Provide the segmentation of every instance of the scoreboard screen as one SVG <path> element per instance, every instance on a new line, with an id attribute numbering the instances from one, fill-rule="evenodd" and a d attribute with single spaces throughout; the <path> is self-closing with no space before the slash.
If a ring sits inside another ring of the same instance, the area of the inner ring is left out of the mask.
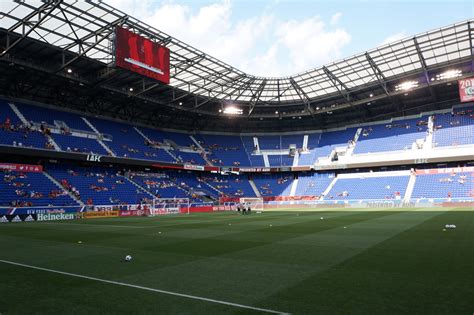
<path id="1" fill-rule="evenodd" d="M 167 48 L 139 35 L 121 27 L 116 27 L 115 36 L 115 60 L 116 66 L 124 68 L 157 80 L 167 84 L 170 82 L 170 50 Z"/>
<path id="2" fill-rule="evenodd" d="M 460 101 L 463 102 L 470 102 L 474 101 L 474 77 L 470 78 L 468 78 L 462 79 L 458 81 L 459 89 Z"/>

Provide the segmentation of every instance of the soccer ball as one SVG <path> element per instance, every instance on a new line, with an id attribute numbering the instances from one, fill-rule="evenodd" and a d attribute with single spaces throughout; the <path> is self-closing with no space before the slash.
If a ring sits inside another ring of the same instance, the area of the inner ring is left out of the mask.
<path id="1" fill-rule="evenodd" d="M 321 217 L 320 220 L 323 220 L 325 218 Z"/>
<path id="2" fill-rule="evenodd" d="M 130 262 L 132 260 L 132 256 L 130 255 L 126 255 L 125 257 L 125 261 Z"/>

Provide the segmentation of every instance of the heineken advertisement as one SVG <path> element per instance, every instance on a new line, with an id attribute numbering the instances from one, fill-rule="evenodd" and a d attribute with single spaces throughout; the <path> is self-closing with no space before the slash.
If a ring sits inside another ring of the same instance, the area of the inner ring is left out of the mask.
<path id="1" fill-rule="evenodd" d="M 47 221 L 68 220 L 72 220 L 78 218 L 78 213 L 40 213 L 38 214 L 10 214 L 0 215 L 0 224 L 3 223 L 29 222 L 36 221 Z"/>
<path id="2" fill-rule="evenodd" d="M 37 221 L 47 221 L 66 220 L 72 220 L 77 218 L 77 214 L 75 213 L 48 213 L 42 214 L 44 213 L 41 213 L 37 214 Z"/>

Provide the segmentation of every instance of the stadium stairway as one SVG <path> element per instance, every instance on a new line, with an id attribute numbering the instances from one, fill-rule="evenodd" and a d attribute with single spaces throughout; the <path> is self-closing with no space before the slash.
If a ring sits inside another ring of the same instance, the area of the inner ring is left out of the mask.
<path id="1" fill-rule="evenodd" d="M 303 137 L 303 143 L 302 148 L 305 152 L 307 150 L 309 135 L 307 134 L 306 133 Z"/>
<path id="2" fill-rule="evenodd" d="M 362 132 L 362 128 L 358 128 L 355 135 L 354 134 L 353 142 L 354 140 L 354 145 L 348 147 L 347 151 L 346 149 L 346 154 L 347 156 L 351 156 L 352 155 L 354 150 L 357 145 L 357 142 Z"/>
<path id="3" fill-rule="evenodd" d="M 150 196 L 148 197 L 155 198 L 155 195 L 146 189 L 145 188 L 134 181 L 126 176 L 118 176 L 123 178 L 129 182 L 133 185 L 135 186 L 140 190 L 144 192 Z"/>
<path id="4" fill-rule="evenodd" d="M 224 192 L 222 191 L 210 184 L 206 181 L 201 181 L 201 183 L 203 183 L 211 189 L 217 192 L 219 196 L 220 196 L 224 194 Z"/>
<path id="5" fill-rule="evenodd" d="M 416 180 L 416 173 L 412 173 L 410 176 L 410 178 L 407 187 L 403 200 L 405 202 L 409 202 L 411 198 L 415 186 Z"/>
<path id="6" fill-rule="evenodd" d="M 64 191 L 74 200 L 80 205 L 83 206 L 85 206 L 85 204 L 73 194 L 69 191 L 65 190 L 61 184 L 53 177 L 48 173 L 45 171 L 43 171 L 43 174 L 55 185 L 62 191 Z"/>
<path id="7" fill-rule="evenodd" d="M 292 166 L 294 167 L 298 166 L 299 158 L 299 153 L 297 149 L 295 152 L 293 163 Z"/>
<path id="8" fill-rule="evenodd" d="M 51 135 L 46 134 L 45 136 L 48 140 L 49 143 L 52 144 L 56 152 L 57 151 L 61 151 L 61 148 L 54 139 Z"/>
<path id="9" fill-rule="evenodd" d="M 27 119 L 25 117 L 20 111 L 17 106 L 12 103 L 8 103 L 8 104 L 12 110 L 17 116 L 24 125 L 28 125 L 29 123 Z"/>
<path id="10" fill-rule="evenodd" d="M 331 182 L 322 194 L 323 197 L 321 199 L 323 200 L 325 196 L 327 196 L 333 187 L 336 183 L 338 178 L 336 175 Z"/>
<path id="11" fill-rule="evenodd" d="M 254 192 L 257 197 L 261 197 L 261 194 L 257 187 L 252 179 L 249 179 L 249 183 L 252 188 Z"/>
<path id="12" fill-rule="evenodd" d="M 296 195 L 297 185 L 298 187 L 299 178 L 297 177 L 293 180 L 292 185 L 290 191 L 290 196 L 294 196 Z"/>
<path id="13" fill-rule="evenodd" d="M 81 117 L 84 122 L 96 133 L 97 137 L 97 141 L 111 156 L 116 157 L 116 154 L 105 144 L 103 140 L 101 140 L 101 134 L 95 127 L 87 118 L 83 117 Z"/>
<path id="14" fill-rule="evenodd" d="M 425 150 L 432 150 L 433 146 L 434 125 L 433 117 L 434 116 L 430 116 L 428 120 L 428 133 L 425 139 L 424 145 L 423 148 Z"/>
<path id="15" fill-rule="evenodd" d="M 147 141 L 150 143 L 154 142 L 150 140 L 150 138 L 145 135 L 139 128 L 135 127 L 133 127 L 134 130 Z M 160 147 L 160 149 L 163 149 L 168 155 L 172 157 L 175 162 L 178 162 L 178 159 L 175 154 L 171 153 L 171 152 L 168 148 L 164 147 Z"/>
<path id="16" fill-rule="evenodd" d="M 270 167 L 270 165 L 269 161 L 268 156 L 267 154 L 263 154 L 263 159 L 265 168 L 266 167 Z"/>

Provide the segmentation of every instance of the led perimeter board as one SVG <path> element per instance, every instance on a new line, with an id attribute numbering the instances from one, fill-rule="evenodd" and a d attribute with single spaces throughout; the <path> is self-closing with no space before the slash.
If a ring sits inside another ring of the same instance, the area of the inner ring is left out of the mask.
<path id="1" fill-rule="evenodd" d="M 141 36 L 121 27 L 116 27 L 115 36 L 115 60 L 116 66 L 127 69 L 168 84 L 170 80 L 170 51 L 169 49 Z"/>

